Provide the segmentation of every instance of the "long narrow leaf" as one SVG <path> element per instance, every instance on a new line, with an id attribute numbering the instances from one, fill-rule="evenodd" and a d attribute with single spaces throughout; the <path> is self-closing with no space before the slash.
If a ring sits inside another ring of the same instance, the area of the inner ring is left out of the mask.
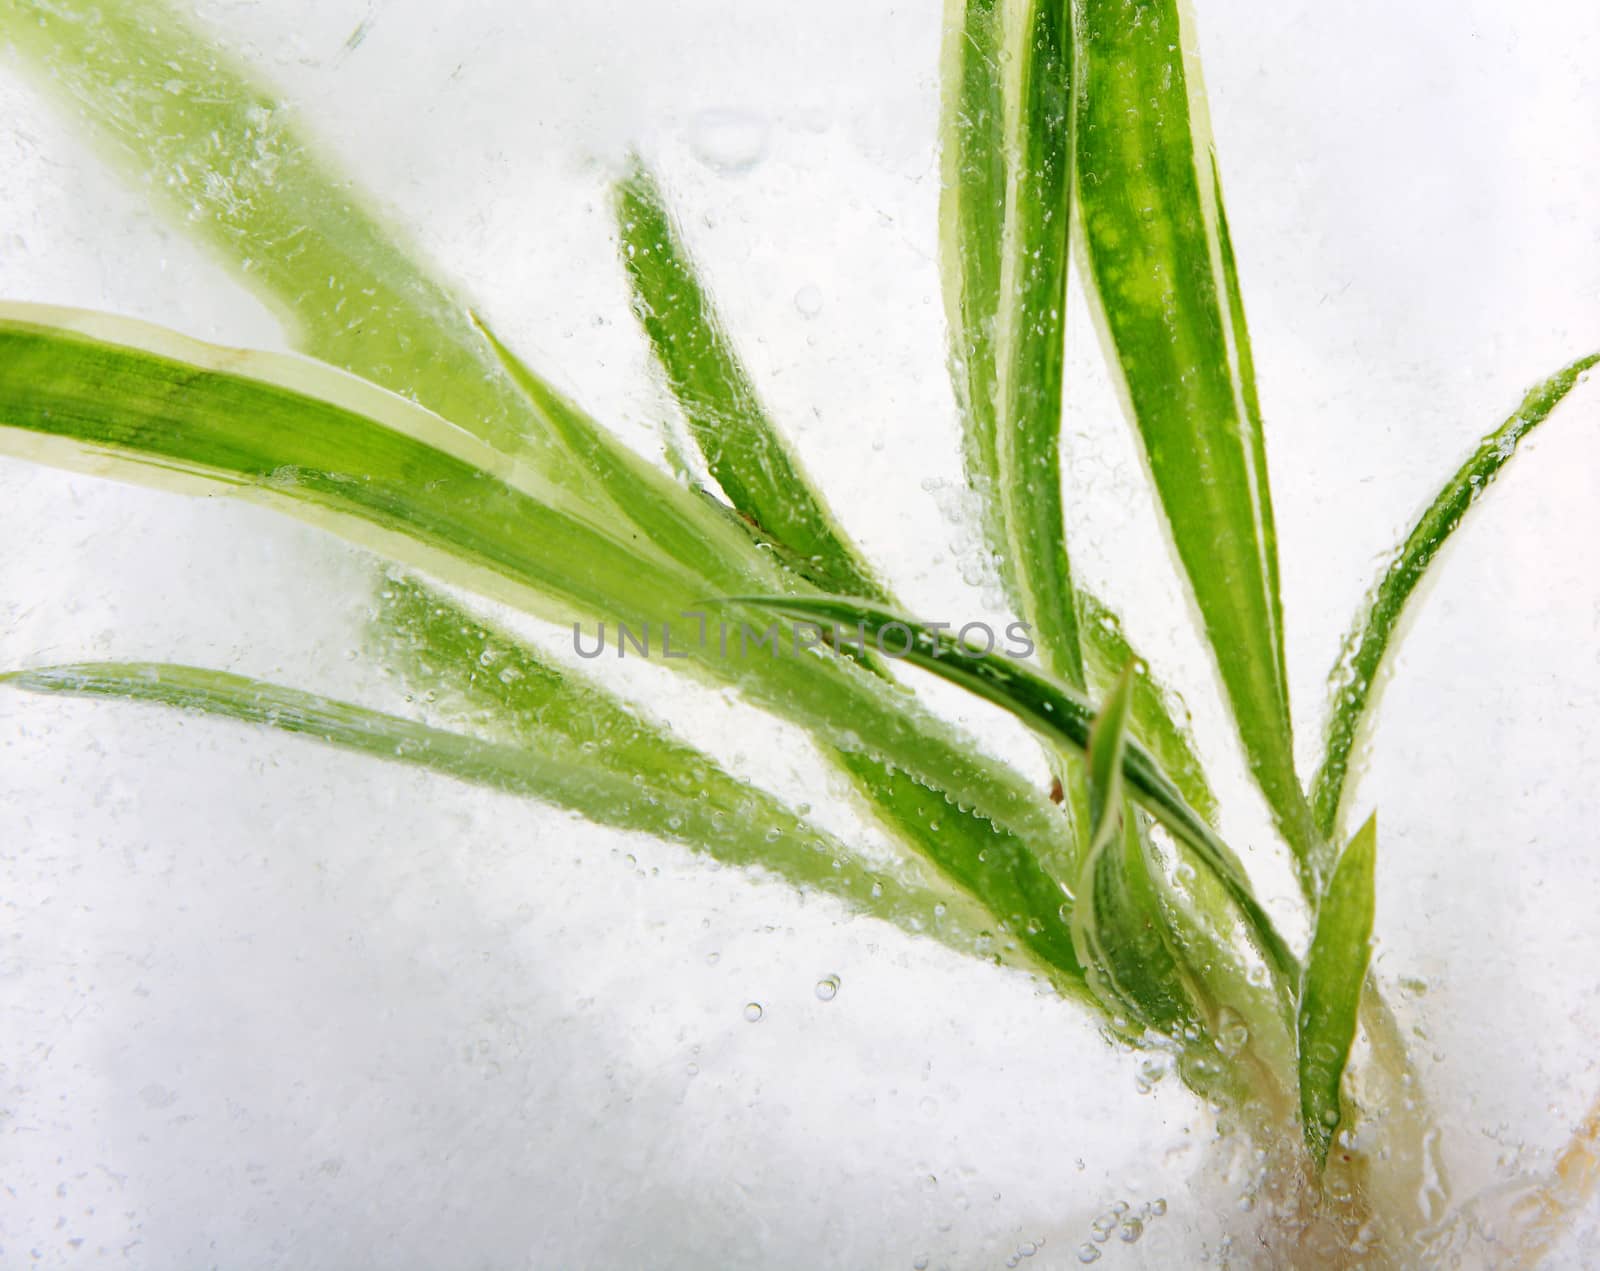
<path id="1" fill-rule="evenodd" d="M 800 631 L 754 611 L 728 613 L 731 648 L 695 616 L 705 586 L 627 526 L 612 527 L 561 507 L 558 489 L 540 491 L 525 469 L 399 398 L 351 381 L 340 392 L 375 406 L 377 419 L 341 400 L 311 397 L 281 384 L 217 369 L 234 363 L 256 371 L 282 362 L 318 381 L 348 378 L 294 359 L 239 354 L 156 332 L 164 353 L 104 341 L 41 320 L 40 310 L 13 308 L 0 317 L 0 451 L 133 480 L 256 499 L 460 586 L 560 621 L 599 619 L 653 632 L 658 657 L 669 633 L 678 665 L 732 686 L 830 744 L 868 757 L 945 794 L 954 804 L 1028 842 L 1047 842 L 1061 826 L 1060 814 L 1020 775 L 984 755 L 893 686 L 850 662 L 802 649 Z M 125 335 L 149 334 L 147 327 L 113 324 Z"/>
<path id="2" fill-rule="evenodd" d="M 1123 767 L 1125 763 L 1132 703 L 1134 669 L 1131 665 L 1125 668 L 1091 725 L 1086 749 L 1088 764 L 1089 805 L 1091 820 L 1091 845 L 1096 848 L 1111 836 L 1123 792 Z"/>
<path id="3" fill-rule="evenodd" d="M 1186 726 L 1179 722 L 1182 706 L 1155 677 L 1127 640 L 1116 614 L 1086 590 L 1079 588 L 1076 595 L 1081 617 L 1080 629 L 1089 689 L 1097 694 L 1109 693 L 1130 663 L 1135 666 L 1130 712 L 1130 731 L 1153 755 L 1183 793 L 1186 800 L 1211 824 L 1216 825 L 1216 802 Z"/>
<path id="4" fill-rule="evenodd" d="M 941 216 L 946 309 L 952 338 L 952 374 L 966 433 L 971 469 L 992 484 L 998 469 L 997 442 L 1002 395 L 999 332 L 1008 192 L 1006 149 L 1008 142 L 1003 23 L 1004 5 L 997 0 L 949 0 L 946 11 L 945 98 Z"/>
<path id="5" fill-rule="evenodd" d="M 1149 1029 L 1177 1038 L 1193 1016 L 1167 936 L 1159 897 L 1149 877 L 1149 861 L 1135 805 L 1123 797 L 1123 774 L 1133 698 L 1133 668 L 1128 667 L 1090 727 L 1087 755 L 1088 783 L 1091 814 L 1091 845 L 1080 875 L 1078 903 L 1074 913 L 1073 932 L 1091 989 L 1107 1004 L 1123 1032 L 1136 1036 Z"/>
<path id="6" fill-rule="evenodd" d="M 160 4 L 7 1 L 16 18 L 7 32 L 53 93 L 63 95 L 121 165 L 166 199 L 185 231 L 202 238 L 285 316 L 296 347 L 433 409 L 499 449 L 529 454 L 547 478 L 634 515 L 695 525 L 703 550 L 687 556 L 713 586 L 726 586 L 729 573 L 712 569 L 733 559 L 752 569 L 762 561 L 739 536 L 717 530 L 711 510 L 629 452 L 526 367 L 511 375 L 504 350 L 393 230 L 368 208 L 302 134 L 291 110 L 237 62 Z"/>
<path id="7" fill-rule="evenodd" d="M 473 318 L 508 376 L 593 479 L 593 491 L 604 499 L 614 526 L 632 525 L 652 544 L 715 587 L 729 587 L 731 580 L 761 578 L 772 586 L 782 586 L 784 575 L 763 552 L 754 549 L 747 535 L 720 514 L 710 500 L 694 496 L 615 438 L 523 362 L 477 317 Z"/>
<path id="8" fill-rule="evenodd" d="M 707 773 L 716 765 L 677 743 L 662 751 L 636 731 L 631 740 L 636 763 L 625 765 L 596 761 L 593 749 L 568 727 L 578 721 L 570 716 L 540 731 L 540 744 L 505 745 L 244 676 L 182 665 L 108 662 L 65 665 L 0 675 L 0 685 L 39 693 L 151 703 L 269 727 L 345 749 L 442 773 L 460 780 L 555 804 L 594 822 L 682 843 L 730 866 L 763 868 L 801 889 L 835 895 L 856 910 L 940 939 L 968 955 L 992 946 L 950 913 L 950 893 L 860 866 L 847 848 L 761 793 L 723 777 L 732 800 L 704 797 L 701 781 L 684 779 L 686 762 Z"/>
<path id="9" fill-rule="evenodd" d="M 135 324 L 112 324 L 124 339 L 149 338 L 162 352 L 109 342 L 60 325 L 73 314 L 11 305 L 0 312 L 0 424 L 36 437 L 40 450 L 16 443 L 12 451 L 49 459 L 63 456 L 63 449 L 135 456 L 154 471 L 225 483 L 235 492 L 291 508 L 308 519 L 354 518 L 388 536 L 406 535 L 536 591 L 565 598 L 587 611 L 605 612 L 621 594 L 661 605 L 673 591 L 649 582 L 670 575 L 667 559 L 652 555 L 649 543 L 615 543 L 556 488 L 418 407 L 297 359 L 222 350 Z"/>
<path id="10" fill-rule="evenodd" d="M 439 591 L 411 578 L 386 579 L 375 616 L 376 655 L 416 692 L 428 694 L 436 709 L 443 694 L 455 699 L 473 732 L 505 737 L 519 744 L 548 746 L 553 739 L 595 764 L 753 823 L 749 838 L 766 843 L 797 832 L 778 807 L 713 762 L 570 668 L 554 666 L 521 641 L 466 612 Z M 864 767 L 865 786 L 880 793 L 888 826 L 921 848 L 906 864 L 925 873 L 924 860 L 956 885 L 918 878 L 913 885 L 929 896 L 943 896 L 938 908 L 917 915 L 917 923 L 930 930 L 955 921 L 951 915 L 966 910 L 962 894 L 974 896 L 985 906 L 962 919 L 974 940 L 960 939 L 967 952 L 980 948 L 975 936 L 987 927 L 981 946 L 1006 955 L 1021 950 L 1066 993 L 1081 988 L 1059 885 L 1040 870 L 1021 843 L 992 824 L 963 813 L 934 790 L 891 772 L 863 756 L 846 756 Z"/>
<path id="11" fill-rule="evenodd" d="M 1376 842 L 1376 816 L 1370 818 L 1342 853 L 1318 907 L 1315 931 L 1306 962 L 1299 1006 L 1298 1047 L 1302 1119 L 1305 1141 L 1320 1167 L 1325 1160 L 1342 1110 L 1340 1087 L 1357 1026 L 1361 996 L 1371 952 L 1371 938 L 1375 908 L 1374 885 Z"/>
<path id="12" fill-rule="evenodd" d="M 618 231 L 640 321 L 712 475 L 752 532 L 774 543 L 775 558 L 807 582 L 824 588 L 887 598 L 887 590 L 870 572 L 771 422 L 676 229 L 654 177 L 638 161 L 617 188 Z M 1064 855 L 1027 843 L 871 755 L 835 754 L 873 815 L 989 908 L 1013 937 L 1068 973 L 1076 971 L 1070 927 L 1062 912 L 1071 906 Z"/>
<path id="13" fill-rule="evenodd" d="M 624 264 L 633 288 L 635 310 L 710 471 L 737 511 L 789 550 L 806 571 L 806 576 L 825 590 L 878 595 L 882 589 L 766 413 L 683 244 L 655 178 L 637 158 L 616 189 L 618 230 Z"/>
<path id="14" fill-rule="evenodd" d="M 1075 41 L 1072 6 L 1062 0 L 1029 0 L 1016 13 L 981 0 L 969 0 L 948 27 L 944 138 L 946 180 L 942 203 L 945 294 L 952 339 L 952 371 L 966 435 L 969 480 L 984 503 L 984 527 L 1003 581 L 1019 614 L 1032 626 L 1047 670 L 1077 687 L 1085 681 L 1063 517 L 1059 452 L 1065 305 L 1073 164 Z"/>
<path id="15" fill-rule="evenodd" d="M 1600 354 L 1592 354 L 1576 360 L 1529 390 L 1516 410 L 1499 428 L 1487 435 L 1429 505 L 1370 594 L 1331 679 L 1336 689 L 1324 741 L 1324 758 L 1314 778 L 1311 799 L 1318 827 L 1326 838 L 1335 835 L 1352 753 L 1364 723 L 1381 668 L 1408 602 L 1438 554 L 1473 505 L 1517 452 L 1520 443 L 1549 416 L 1589 369 L 1600 363 Z"/>
<path id="16" fill-rule="evenodd" d="M 1048 739 L 1082 753 L 1086 751 L 1095 712 L 1075 690 L 999 656 L 970 649 L 948 634 L 931 631 L 904 617 L 866 601 L 836 597 L 740 598 L 737 603 L 775 609 L 798 618 L 865 630 L 881 647 L 1010 711 Z M 1130 738 L 1123 757 L 1123 777 L 1132 796 L 1197 855 L 1226 888 L 1280 974 L 1298 974 L 1298 963 L 1253 893 L 1237 859 L 1186 800 L 1145 748 Z"/>
<path id="17" fill-rule="evenodd" d="M 1177 0 L 1087 0 L 1077 163 L 1088 289 L 1095 300 L 1110 359 L 1120 375 L 1179 560 L 1191 587 L 1252 772 L 1301 864 L 1303 885 L 1314 886 L 1315 836 L 1294 769 L 1273 517 L 1248 338 L 1206 125 L 1191 32 L 1182 29 Z"/>
<path id="18" fill-rule="evenodd" d="M 464 307 L 396 237 L 302 135 L 290 108 L 164 4 L 144 0 L 2 0 L 6 38 L 26 59 L 46 91 L 60 97 L 121 166 L 170 207 L 182 228 L 209 244 L 285 317 L 296 348 L 419 401 L 504 450 L 534 445 L 547 466 L 560 467 L 550 439 L 541 436 L 527 405 L 499 369 Z"/>

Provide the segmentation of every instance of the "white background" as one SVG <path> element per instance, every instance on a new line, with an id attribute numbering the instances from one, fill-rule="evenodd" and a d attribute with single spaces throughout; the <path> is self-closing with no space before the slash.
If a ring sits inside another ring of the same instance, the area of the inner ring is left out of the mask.
<path id="1" fill-rule="evenodd" d="M 7 1265 L 258 1266 L 1001 1266 L 1027 1242 L 1046 1242 L 1027 1265 L 1064 1266 L 1111 1203 L 1170 1202 L 1137 1246 L 1108 1245 L 1106 1266 L 1187 1263 L 1249 1223 L 1191 1188 L 1211 1122 L 1171 1079 L 1140 1096 L 1136 1064 L 1037 987 L 687 856 L 502 797 L 243 728 L 133 708 L 0 695 L 0 1247 Z M 672 415 L 631 319 L 610 233 L 606 184 L 630 146 L 657 162 L 760 387 L 847 524 L 919 611 L 982 615 L 947 381 L 936 260 L 938 6 L 824 2 L 444 5 L 274 2 L 205 5 L 203 15 L 302 108 L 316 132 L 528 357 L 646 449 Z M 1432 490 L 1531 383 L 1600 341 L 1600 10 L 1579 5 L 1208 2 L 1198 29 L 1267 417 L 1303 764 L 1314 758 L 1326 674 L 1361 595 Z M 1441 558 L 1397 663 L 1355 806 L 1381 811 L 1379 958 L 1444 1117 L 1458 1201 L 1544 1164 L 1600 1090 L 1593 898 L 1599 885 L 1600 399 L 1589 385 L 1540 432 Z M 358 553 L 262 512 L 105 485 L 7 462 L 0 466 L 0 668 L 94 656 L 181 658 L 379 702 L 388 690 L 356 655 L 373 569 Z M 281 347 L 271 316 L 99 162 L 45 98 L 10 71 L 0 74 L 0 296 L 109 308 L 224 342 Z M 1291 888 L 1242 772 L 1086 322 L 1075 307 L 1069 349 L 1069 485 L 1075 565 L 1123 610 L 1136 643 L 1186 695 L 1238 841 L 1288 914 Z M 706 745 L 763 773 L 847 832 L 852 822 L 797 739 L 639 676 L 631 683 Z M 1027 746 L 1004 721 L 942 695 L 994 747 Z M 843 985 L 826 1004 L 812 990 L 829 973 Z"/>

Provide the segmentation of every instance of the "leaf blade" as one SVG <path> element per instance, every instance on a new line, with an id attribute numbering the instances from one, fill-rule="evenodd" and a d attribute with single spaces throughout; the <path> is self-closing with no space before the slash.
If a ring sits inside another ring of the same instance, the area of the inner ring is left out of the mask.
<path id="1" fill-rule="evenodd" d="M 288 320 L 296 348 L 418 401 L 472 429 L 499 450 L 533 449 L 553 472 L 563 463 L 467 318 L 466 308 L 359 198 L 298 130 L 286 105 L 242 66 L 163 4 L 125 0 L 8 0 L 10 40 L 41 73 L 42 87 L 63 100 L 123 167 L 164 201 L 181 227 L 213 248 Z"/>
<path id="2" fill-rule="evenodd" d="M 519 639 L 459 607 L 448 596 L 414 579 L 399 577 L 384 582 L 374 620 L 375 654 L 418 693 L 457 698 L 474 732 L 491 730 L 525 746 L 553 734 L 597 764 L 626 775 L 644 774 L 670 791 L 757 827 L 746 837 L 765 848 L 771 834 L 794 834 L 749 787 L 587 678 L 566 667 L 556 667 Z M 931 899 L 905 916 L 911 929 L 949 929 L 942 938 L 965 953 L 1004 952 L 1043 973 L 1066 995 L 1081 996 L 1082 988 L 1068 927 L 1060 915 L 1060 886 L 1026 859 L 1026 848 L 1015 836 L 961 810 L 940 793 L 865 756 L 844 754 L 840 760 L 857 778 L 874 815 L 913 850 L 899 876 L 899 895 L 911 885 Z M 795 880 L 794 868 L 781 869 L 758 852 L 732 864 L 759 864 Z M 981 937 L 994 924 L 991 913 L 1009 924 L 1005 935 Z M 835 842 L 828 850 L 848 863 L 848 850 Z M 984 908 L 966 915 L 971 896 Z M 843 887 L 852 874 L 835 879 Z"/>
<path id="3" fill-rule="evenodd" d="M 633 291 L 635 312 L 710 472 L 737 511 L 785 547 L 809 581 L 826 590 L 882 595 L 884 590 L 845 533 L 764 408 L 686 248 L 655 176 L 635 157 L 626 176 L 616 184 L 616 223 L 623 261 Z"/>
<path id="4" fill-rule="evenodd" d="M 1132 800 L 1124 798 L 1124 768 L 1132 709 L 1135 667 L 1127 666 L 1090 726 L 1087 763 L 1091 823 L 1090 844 L 1080 874 L 1073 929 L 1089 984 L 1125 1033 L 1137 1040 L 1146 1028 L 1176 1039 L 1193 1015 L 1150 874 L 1150 865 L 1139 814 Z"/>
<path id="5" fill-rule="evenodd" d="M 1197 65 L 1187 53 L 1194 37 L 1181 26 L 1177 0 L 1125 6 L 1120 0 L 1088 0 L 1078 159 L 1086 280 L 1114 371 L 1120 379 L 1183 573 L 1188 581 L 1251 770 L 1297 858 L 1308 887 L 1315 838 L 1294 767 L 1272 507 L 1248 338 L 1205 120 Z"/>
<path id="6" fill-rule="evenodd" d="M 1323 1165 L 1342 1114 L 1340 1086 L 1356 1031 L 1361 997 L 1371 953 L 1371 939 L 1375 910 L 1376 815 L 1372 816 L 1356 834 L 1339 858 L 1320 903 L 1300 996 L 1297 1041 L 1303 1131 L 1307 1146 L 1319 1166 Z"/>
<path id="7" fill-rule="evenodd" d="M 1131 646 L 1116 615 L 1091 593 L 1079 587 L 1077 597 L 1081 615 L 1080 627 L 1089 689 L 1099 693 L 1110 692 L 1122 670 L 1131 663 L 1135 666 L 1130 725 L 1132 732 L 1160 763 L 1193 808 L 1209 823 L 1216 826 L 1217 806 L 1191 736 L 1176 714 L 1183 706 L 1154 676 L 1146 662 Z"/>
<path id="8" fill-rule="evenodd" d="M 678 842 L 731 867 L 761 867 L 802 890 L 831 894 L 858 910 L 911 930 L 926 931 L 963 952 L 974 954 L 976 941 L 956 920 L 943 921 L 948 894 L 860 865 L 846 847 L 760 792 L 726 777 L 713 761 L 637 720 L 632 762 L 618 767 L 580 751 L 578 738 L 560 727 L 510 746 L 241 675 L 176 664 L 107 662 L 60 665 L 0 675 L 0 684 L 35 693 L 148 703 L 267 727 L 365 755 L 426 769 L 466 782 L 553 804 L 598 824 Z M 689 761 L 704 771 L 715 769 L 728 786 L 743 792 L 733 807 L 699 797 L 700 786 L 672 780 L 670 774 Z M 665 747 L 652 764 L 637 763 L 659 739 Z"/>
<path id="9" fill-rule="evenodd" d="M 1336 690 L 1324 736 L 1323 757 L 1311 785 L 1311 803 L 1318 827 L 1325 837 L 1335 835 L 1350 764 L 1384 661 L 1409 601 L 1431 565 L 1478 498 L 1515 455 L 1522 441 L 1553 412 L 1590 369 L 1600 363 L 1600 353 L 1580 357 L 1528 390 L 1515 412 L 1496 430 L 1488 434 L 1428 506 L 1371 592 L 1330 678 Z"/>
<path id="10" fill-rule="evenodd" d="M 744 656 L 708 639 L 700 609 L 706 586 L 625 526 L 606 525 L 522 466 L 409 403 L 314 364 L 220 349 L 157 331 L 160 353 L 39 320 L 40 311 L 13 305 L 0 310 L 0 451 L 63 466 L 86 466 L 101 475 L 256 500 L 467 589 L 559 622 L 598 618 L 654 631 L 659 651 L 668 630 L 682 667 L 732 688 L 832 745 L 872 756 L 1025 841 L 1050 841 L 1061 816 L 1019 773 L 976 751 L 956 730 L 917 707 L 907 694 L 850 662 L 801 651 L 799 631 L 773 624 L 771 656 Z M 343 386 L 331 399 L 314 397 L 292 386 L 299 376 Z M 283 383 L 251 376 L 280 363 L 291 367 Z M 742 640 L 755 613 L 733 613 L 734 638 Z M 113 322 L 125 340 L 149 329 Z"/>
<path id="11" fill-rule="evenodd" d="M 1012 712 L 1051 741 L 1085 753 L 1095 712 L 1074 689 L 989 653 L 975 654 L 949 635 L 932 631 L 869 601 L 837 597 L 741 598 L 736 603 L 774 609 L 812 621 L 859 624 L 883 645 L 882 636 L 889 628 L 901 629 L 892 644 L 906 643 L 903 658 Z M 1281 975 L 1298 974 L 1298 962 L 1253 893 L 1238 861 L 1141 745 L 1131 740 L 1126 743 L 1122 772 L 1131 794 L 1195 853 L 1223 884 Z"/>
<path id="12" fill-rule="evenodd" d="M 1084 663 L 1063 512 L 1060 457 L 1066 289 L 1071 218 L 1076 34 L 1072 6 L 1048 0 L 1031 0 L 1015 13 L 980 0 L 968 0 L 962 18 L 948 27 L 944 99 L 943 147 L 946 178 L 941 201 L 942 255 L 952 374 L 964 429 L 967 478 L 981 501 L 985 534 L 1014 609 L 1035 633 L 1047 669 L 1072 685 L 1084 687 Z"/>

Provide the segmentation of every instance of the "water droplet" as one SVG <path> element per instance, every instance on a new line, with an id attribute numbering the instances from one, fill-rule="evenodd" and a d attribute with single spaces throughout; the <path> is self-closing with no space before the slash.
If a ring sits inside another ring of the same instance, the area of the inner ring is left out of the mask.
<path id="1" fill-rule="evenodd" d="M 801 315 L 807 318 L 812 318 L 818 315 L 823 307 L 823 295 L 819 288 L 812 284 L 808 283 L 799 288 L 794 295 L 794 304 Z"/>
<path id="2" fill-rule="evenodd" d="M 698 1064 L 690 1062 L 687 1066 L 687 1075 L 694 1076 L 698 1074 L 700 1070 Z"/>
<path id="3" fill-rule="evenodd" d="M 737 175 L 748 171 L 758 164 L 765 155 L 770 125 L 763 116 L 747 110 L 719 108 L 701 111 L 692 119 L 690 127 L 690 145 L 697 158 L 714 170 L 725 175 Z"/>
<path id="4" fill-rule="evenodd" d="M 818 981 L 815 986 L 815 993 L 818 999 L 825 1002 L 833 1000 L 837 994 L 840 986 L 840 978 L 836 975 L 830 975 Z"/>
<path id="5" fill-rule="evenodd" d="M 762 1019 L 764 1012 L 762 1006 L 756 1002 L 750 1002 L 745 1005 L 743 1015 L 746 1021 L 753 1023 L 758 1022 Z"/>
<path id="6" fill-rule="evenodd" d="M 1102 1251 L 1093 1244 L 1083 1244 L 1078 1249 L 1077 1256 L 1080 1263 L 1089 1264 L 1099 1260 Z"/>
<path id="7" fill-rule="evenodd" d="M 930 1260 L 927 1255 L 921 1255 L 914 1260 L 913 1267 L 914 1271 L 926 1271 L 929 1265 Z"/>
<path id="8" fill-rule="evenodd" d="M 1152 1215 L 1157 1217 L 1164 1216 L 1167 1211 L 1167 1201 L 1163 1198 L 1157 1198 L 1152 1202 L 1150 1207 Z"/>
<path id="9" fill-rule="evenodd" d="M 1249 1033 L 1241 1016 L 1230 1008 L 1224 1006 L 1218 1013 L 1217 1035 L 1215 1044 L 1219 1052 L 1230 1058 L 1237 1056 L 1249 1041 Z"/>
<path id="10" fill-rule="evenodd" d="M 1125 1243 L 1136 1243 L 1143 1234 L 1143 1224 L 1139 1218 L 1128 1218 L 1124 1222 L 1119 1232 L 1120 1239 Z"/>

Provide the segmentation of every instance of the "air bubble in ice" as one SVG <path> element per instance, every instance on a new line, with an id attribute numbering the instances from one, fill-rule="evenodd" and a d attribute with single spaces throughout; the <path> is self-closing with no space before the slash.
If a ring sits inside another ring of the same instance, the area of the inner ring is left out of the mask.
<path id="1" fill-rule="evenodd" d="M 700 111 L 691 122 L 690 144 L 695 155 L 710 168 L 725 175 L 735 175 L 749 171 L 763 159 L 767 148 L 769 125 L 764 117 L 747 110 L 719 108 Z"/>

